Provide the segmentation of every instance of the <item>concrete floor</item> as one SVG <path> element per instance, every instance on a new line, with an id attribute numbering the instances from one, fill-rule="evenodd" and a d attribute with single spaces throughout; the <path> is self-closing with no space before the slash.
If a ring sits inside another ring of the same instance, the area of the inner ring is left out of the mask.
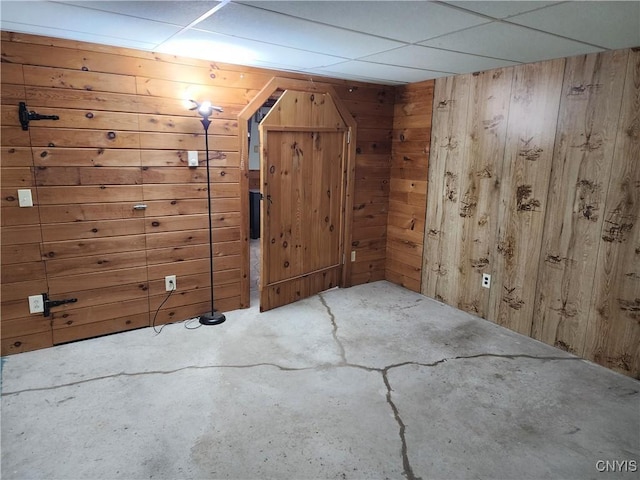
<path id="1" fill-rule="evenodd" d="M 3 358 L 2 383 L 2 479 L 134 479 L 141 478 L 318 479 L 459 479 L 638 479 L 631 462 L 640 463 L 640 383 L 384 281 L 343 290 L 337 289 L 260 315 L 257 307 L 227 313 L 227 323 L 188 331 L 183 324 L 168 325 L 159 335 L 144 329 Z M 622 473 L 599 473 L 597 461 L 626 462 Z"/>

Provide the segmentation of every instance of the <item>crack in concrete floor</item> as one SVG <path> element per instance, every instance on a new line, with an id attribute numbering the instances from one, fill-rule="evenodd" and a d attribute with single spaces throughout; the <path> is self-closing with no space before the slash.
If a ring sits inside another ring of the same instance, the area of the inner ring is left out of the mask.
<path id="1" fill-rule="evenodd" d="M 276 368 L 282 371 L 305 371 L 324 370 L 328 368 L 356 368 L 371 372 L 385 373 L 392 369 L 412 365 L 426 367 L 434 367 L 450 361 L 470 359 L 486 357 L 511 359 L 522 358 L 545 361 L 565 360 L 572 361 L 583 361 L 583 359 L 576 357 L 548 356 L 536 356 L 521 354 L 495 354 L 488 353 L 465 356 L 449 357 L 430 363 L 426 363 L 410 361 L 389 365 L 382 368 L 344 362 L 336 363 L 327 363 L 309 367 L 288 367 L 269 362 L 237 365 L 222 364 L 208 365 L 192 365 L 170 370 L 159 370 L 136 372 L 121 372 L 109 375 L 98 376 L 77 381 L 44 387 L 40 387 L 4 392 L 0 395 L 4 397 L 18 395 L 23 393 L 53 390 L 103 380 L 121 377 L 132 377 L 154 375 L 167 375 L 189 370 L 220 369 L 242 369 L 269 366 Z"/>
<path id="2" fill-rule="evenodd" d="M 120 372 L 115 374 L 99 376 L 58 385 L 6 392 L 2 392 L 2 397 L 14 396 L 24 393 L 59 389 L 98 381 L 122 377 L 139 377 L 151 375 L 168 375 L 190 370 L 217 369 L 240 369 L 261 367 L 266 366 L 276 368 L 284 372 L 315 370 L 331 368 L 354 368 L 380 373 L 386 390 L 386 401 L 392 412 L 399 429 L 398 433 L 401 443 L 400 452 L 402 460 L 403 475 L 409 480 L 422 480 L 414 474 L 409 457 L 409 446 L 405 434 L 407 426 L 403 420 L 399 409 L 392 399 L 394 390 L 387 374 L 393 369 L 408 366 L 417 366 L 430 368 L 438 366 L 451 361 L 484 358 L 503 358 L 512 360 L 521 358 L 544 361 L 577 360 L 582 361 L 579 357 L 557 356 L 538 356 L 526 354 L 506 354 L 484 353 L 443 358 L 429 363 L 410 361 L 387 365 L 382 368 L 348 362 L 345 349 L 338 335 L 339 327 L 336 318 L 322 293 L 317 295 L 324 308 L 332 326 L 332 337 L 338 349 L 341 361 L 337 363 L 327 363 L 309 367 L 287 367 L 274 363 L 267 362 L 261 363 L 238 365 L 219 364 L 213 365 L 192 365 L 170 370 L 158 370 L 138 372 Z"/>
<path id="3" fill-rule="evenodd" d="M 346 353 L 344 347 L 339 339 L 337 335 L 338 327 L 335 317 L 321 292 L 318 296 L 322 304 L 325 308 L 330 319 L 332 326 L 332 335 L 340 351 L 340 355 L 343 363 L 347 363 L 346 357 Z"/>
<path id="4" fill-rule="evenodd" d="M 489 357 L 506 358 L 510 359 L 523 358 L 542 360 L 581 360 L 581 358 L 561 356 L 540 357 L 524 354 L 495 354 L 487 353 L 464 356 L 459 356 L 441 359 L 431 363 L 424 363 L 408 361 L 397 364 L 388 365 L 380 369 L 357 364 L 351 364 L 347 362 L 345 349 L 338 336 L 338 326 L 336 318 L 323 295 L 319 292 L 318 296 L 328 315 L 332 326 L 332 335 L 335 342 L 338 346 L 344 366 L 350 366 L 356 368 L 360 368 L 370 371 L 377 371 L 381 373 L 383 381 L 387 390 L 386 399 L 393 413 L 395 420 L 399 427 L 399 435 L 401 442 L 401 451 L 403 467 L 403 473 L 408 480 L 421 480 L 421 477 L 416 477 L 410 462 L 408 454 L 408 446 L 405 434 L 406 426 L 401 416 L 398 408 L 393 401 L 392 396 L 393 389 L 388 378 L 388 373 L 390 369 L 413 365 L 427 367 L 435 367 L 448 361 L 466 359 Z M 412 308 L 417 305 L 411 305 L 403 308 Z"/>

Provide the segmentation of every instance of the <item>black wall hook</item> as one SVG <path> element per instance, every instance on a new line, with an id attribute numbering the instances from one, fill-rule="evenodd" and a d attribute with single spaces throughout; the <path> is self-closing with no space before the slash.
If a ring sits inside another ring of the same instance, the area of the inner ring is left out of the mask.
<path id="1" fill-rule="evenodd" d="M 33 120 L 59 120 L 59 116 L 55 115 L 43 115 L 39 114 L 34 111 L 28 111 L 25 102 L 19 102 L 19 119 L 23 130 L 28 130 L 29 126 L 29 122 Z"/>

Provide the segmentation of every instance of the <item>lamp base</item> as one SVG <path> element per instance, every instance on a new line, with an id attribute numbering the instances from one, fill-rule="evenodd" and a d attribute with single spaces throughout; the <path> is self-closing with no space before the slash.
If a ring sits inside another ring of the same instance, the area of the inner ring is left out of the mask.
<path id="1" fill-rule="evenodd" d="M 226 319 L 225 315 L 219 312 L 215 311 L 213 312 L 208 312 L 204 314 L 199 317 L 199 323 L 203 325 L 217 325 L 223 323 Z"/>

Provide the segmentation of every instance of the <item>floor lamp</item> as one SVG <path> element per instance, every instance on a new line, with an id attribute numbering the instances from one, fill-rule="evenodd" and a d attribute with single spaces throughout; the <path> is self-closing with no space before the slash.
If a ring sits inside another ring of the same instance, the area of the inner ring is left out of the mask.
<path id="1" fill-rule="evenodd" d="M 202 117 L 201 121 L 204 128 L 207 177 L 208 210 L 209 230 L 209 249 L 210 271 L 210 293 L 211 311 L 204 314 L 199 317 L 200 324 L 205 325 L 217 325 L 223 323 L 226 319 L 225 315 L 215 310 L 214 304 L 213 251 L 212 223 L 211 212 L 211 184 L 210 179 L 209 156 L 208 129 L 211 122 L 210 117 L 214 111 L 220 112 L 224 111 L 221 107 L 213 106 L 208 100 L 200 104 L 192 100 L 191 101 L 195 106 L 190 110 L 196 110 Z"/>

